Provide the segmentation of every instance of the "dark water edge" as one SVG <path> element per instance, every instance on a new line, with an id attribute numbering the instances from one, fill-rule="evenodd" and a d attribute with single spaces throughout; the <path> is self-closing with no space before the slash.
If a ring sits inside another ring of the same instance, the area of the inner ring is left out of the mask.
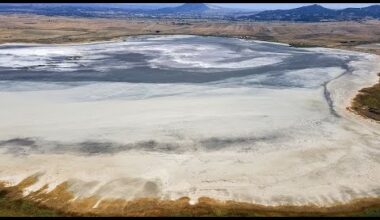
<path id="1" fill-rule="evenodd" d="M 268 41 L 264 43 L 255 43 L 247 41 L 239 42 L 237 37 L 208 36 L 190 35 L 195 38 L 189 39 L 172 40 L 171 42 L 163 42 L 157 41 L 156 45 L 163 43 L 170 45 L 176 44 L 177 41 L 185 44 L 190 43 L 195 43 L 207 45 L 210 44 L 222 46 L 238 53 L 243 49 L 252 49 L 253 51 L 283 53 L 289 53 L 293 56 L 284 59 L 282 62 L 269 65 L 265 65 L 243 69 L 222 69 L 205 73 L 203 68 L 150 68 L 147 61 L 161 55 L 157 54 L 150 54 L 138 53 L 131 51 L 119 51 L 115 54 L 110 54 L 106 51 L 98 53 L 109 56 L 104 60 L 100 60 L 94 64 L 79 67 L 74 71 L 56 71 L 48 69 L 41 69 L 41 67 L 51 68 L 47 65 L 17 68 L 8 68 L 0 67 L 0 80 L 5 81 L 59 82 L 84 82 L 88 81 L 97 82 L 119 82 L 142 83 L 207 83 L 232 78 L 256 75 L 269 74 L 270 79 L 261 83 L 265 85 L 286 85 L 291 82 L 276 79 L 285 71 L 290 71 L 309 68 L 316 68 L 337 67 L 346 68 L 346 62 L 355 59 L 355 56 L 351 56 L 346 60 L 329 57 L 325 57 L 325 54 L 316 52 L 311 53 L 300 48 L 274 44 Z M 105 72 L 96 70 L 96 65 L 112 67 L 114 63 L 128 62 L 135 64 L 132 68 L 123 69 L 111 68 Z M 52 58 L 52 68 L 56 63 L 65 62 L 71 57 L 63 57 L 57 56 Z M 33 46 L 11 46 L 16 48 L 21 47 L 29 48 L 33 51 Z M 140 42 L 150 42 L 143 38 Z M 151 35 L 143 35 L 139 37 L 149 37 Z M 78 60 L 82 59 L 86 59 L 86 57 L 78 57 Z M 252 53 L 252 58 L 257 58 Z M 131 38 L 135 40 L 140 40 L 137 38 Z M 0 49 L 5 47 L 0 45 Z M 102 42 L 104 43 L 113 43 L 112 42 Z M 76 63 L 75 59 L 71 61 Z"/>

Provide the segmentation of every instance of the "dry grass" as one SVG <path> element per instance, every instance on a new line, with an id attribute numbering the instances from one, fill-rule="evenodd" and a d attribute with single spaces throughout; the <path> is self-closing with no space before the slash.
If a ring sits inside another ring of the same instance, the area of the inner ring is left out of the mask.
<path id="1" fill-rule="evenodd" d="M 69 191 L 69 184 L 65 182 L 59 185 L 52 191 L 46 192 L 47 185 L 43 187 L 39 190 L 30 194 L 26 197 L 22 197 L 22 191 L 28 186 L 34 184 L 37 180 L 39 176 L 31 176 L 15 186 L 6 188 L 3 184 L 0 188 L 0 216 L 380 216 L 380 198 L 366 198 L 354 200 L 350 203 L 342 204 L 341 203 L 328 207 L 320 207 L 315 205 L 297 206 L 266 206 L 242 202 L 228 201 L 225 202 L 205 197 L 200 198 L 197 204 L 193 205 L 189 205 L 189 198 L 185 197 L 175 200 L 162 200 L 155 198 L 145 198 L 128 201 L 117 199 L 104 199 L 98 204 L 97 208 L 93 208 L 98 201 L 96 197 L 74 199 L 74 195 Z"/>
<path id="2" fill-rule="evenodd" d="M 115 19 L 53 17 L 33 15 L 0 15 L 0 43 L 20 42 L 41 43 L 66 43 L 99 41 L 122 38 L 120 37 L 147 34 L 186 34 L 227 36 L 244 37 L 262 40 L 276 41 L 290 44 L 298 46 L 316 46 L 340 48 L 356 50 L 380 54 L 380 48 L 356 48 L 357 45 L 380 42 L 380 21 L 350 22 L 308 23 L 302 23 L 258 22 L 239 22 L 196 20 L 187 21 L 188 24 L 184 25 L 174 20 L 157 20 L 139 19 L 135 20 Z"/>
<path id="3" fill-rule="evenodd" d="M 34 184 L 37 178 L 36 176 L 32 176 L 27 178 L 20 183 L 16 186 L 6 188 L 4 184 L 0 183 L 0 217 L 23 217 L 34 216 L 47 217 L 64 216 L 64 214 L 57 211 L 51 208 L 48 208 L 42 205 L 32 201 L 23 198 L 22 193 L 22 189 L 29 186 Z"/>

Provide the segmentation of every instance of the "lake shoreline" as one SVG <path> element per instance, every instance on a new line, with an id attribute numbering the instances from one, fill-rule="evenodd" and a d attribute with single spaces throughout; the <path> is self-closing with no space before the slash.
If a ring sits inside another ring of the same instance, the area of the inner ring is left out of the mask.
<path id="1" fill-rule="evenodd" d="M 380 198 L 370 198 L 356 199 L 350 202 L 329 207 L 305 206 L 266 206 L 255 204 L 235 202 L 231 201 L 227 202 L 223 202 L 202 196 L 195 205 L 190 205 L 188 198 L 183 198 L 176 200 L 143 199 L 128 201 L 113 201 L 105 202 L 100 207 L 104 206 L 103 213 L 92 213 L 88 211 L 80 211 L 76 212 L 72 210 L 66 210 L 58 208 L 61 212 L 70 215 L 93 215 L 98 216 L 121 215 L 142 216 L 146 215 L 163 216 L 174 216 L 178 215 L 189 216 L 195 215 L 196 216 L 243 216 L 307 216 L 327 216 L 332 215 L 343 216 L 360 215 L 367 212 L 370 209 L 380 209 Z M 124 211 L 134 209 L 134 212 L 125 213 Z M 123 40 L 119 38 L 111 39 L 111 41 Z M 245 39 L 244 36 L 232 36 L 235 37 Z M 168 208 L 161 208 L 165 203 Z M 119 205 L 125 203 L 130 205 L 123 206 Z M 57 208 L 52 205 L 51 209 L 55 210 Z M 90 208 L 88 203 L 85 210 Z M 115 214 L 115 210 L 119 210 L 119 213 Z M 216 36 L 219 37 L 232 37 L 230 36 Z M 62 194 L 67 195 L 64 189 Z M 89 43 L 99 43 L 97 42 L 86 42 Z M 19 185 L 16 188 L 22 189 Z M 51 204 L 58 204 L 58 201 Z M 207 35 L 211 37 L 216 35 Z M 94 205 L 92 200 L 90 204 Z M 146 209 L 140 207 L 148 207 Z M 11 191 L 15 189 L 13 187 Z"/>
<path id="2" fill-rule="evenodd" d="M 358 91 L 358 93 L 353 99 L 350 107 L 346 108 L 349 110 L 356 114 L 357 114 L 368 120 L 372 120 L 378 122 L 380 122 L 380 104 L 379 106 L 380 100 L 380 73 L 378 74 L 379 78 L 379 82 L 370 87 L 366 87 Z"/>
<path id="3" fill-rule="evenodd" d="M 336 204 L 328 206 L 306 205 L 299 206 L 291 205 L 267 206 L 254 203 L 241 202 L 229 200 L 223 201 L 206 197 L 200 197 L 197 203 L 193 204 L 190 203 L 190 198 L 184 197 L 174 200 L 164 200 L 157 198 L 144 198 L 131 200 L 113 199 L 98 199 L 94 197 L 76 199 L 73 193 L 69 192 L 67 182 L 62 183 L 50 192 L 45 192 L 44 187 L 25 197 L 23 195 L 23 190 L 38 180 L 36 176 L 30 176 L 15 186 L 8 186 L 4 183 L 0 183 L 0 201 L 8 207 L 0 207 L 0 213 L 5 213 L 9 216 L 83 216 L 181 216 L 265 216 L 269 217 L 284 216 L 315 216 L 378 216 L 380 213 L 380 198 L 369 197 L 365 198 L 357 199 L 345 203 L 337 202 Z M 7 208 L 12 211 L 7 212 Z"/>
<path id="4" fill-rule="evenodd" d="M 235 38 L 239 39 L 260 41 L 270 43 L 277 43 L 297 48 L 306 48 L 323 47 L 326 45 L 322 45 L 303 43 L 288 43 L 285 41 L 278 40 L 274 41 L 270 41 L 265 38 L 256 37 L 244 35 L 239 35 L 233 36 L 226 34 L 207 34 L 203 35 L 197 34 L 180 34 L 160 33 L 155 34 L 140 34 L 120 36 L 101 40 L 91 39 L 79 39 L 79 41 L 69 42 L 61 42 L 55 43 L 47 41 L 42 43 L 37 41 L 33 42 L 15 41 L 14 42 L 0 43 L 0 45 L 9 44 L 38 44 L 45 45 L 43 44 L 52 45 L 67 45 L 90 44 L 120 42 L 124 41 L 129 38 L 137 37 L 142 36 L 160 36 L 183 35 L 197 36 L 208 37 L 214 37 Z M 372 86 L 361 89 L 363 90 L 357 91 L 356 96 L 352 98 L 351 105 L 346 107 L 347 110 L 364 118 L 372 120 L 376 122 L 380 122 L 380 108 L 377 108 L 373 111 L 369 111 L 368 109 L 372 110 L 373 108 L 366 106 L 362 101 L 361 97 L 364 89 L 367 97 L 376 99 L 377 95 L 370 92 L 375 90 L 370 88 L 375 88 L 379 87 L 378 82 Z M 368 54 L 379 55 L 376 53 L 371 53 L 367 51 L 363 51 L 360 49 L 339 47 L 332 47 L 329 49 L 338 49 L 348 51 L 370 53 Z M 379 75 L 378 75 L 380 80 L 380 73 Z M 380 102 L 380 100 L 376 101 Z"/>

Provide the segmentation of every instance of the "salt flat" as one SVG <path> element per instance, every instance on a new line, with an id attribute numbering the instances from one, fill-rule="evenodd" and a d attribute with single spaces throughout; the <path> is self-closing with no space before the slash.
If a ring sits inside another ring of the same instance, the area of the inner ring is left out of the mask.
<path id="1" fill-rule="evenodd" d="M 200 196 L 270 205 L 289 204 L 297 205 L 310 204 L 327 205 L 356 198 L 379 196 L 380 164 L 380 152 L 379 125 L 362 119 L 346 110 L 357 90 L 376 81 L 376 75 L 380 68 L 378 56 L 361 53 L 321 48 L 301 49 L 278 44 L 228 38 L 177 35 L 164 37 L 142 36 L 119 41 L 88 44 L 54 45 L 5 44 L 0 46 L 0 98 L 2 107 L 0 111 L 0 179 L 14 185 L 31 174 L 40 173 L 39 181 L 27 189 L 27 194 L 49 184 L 50 190 L 64 181 L 70 182 L 70 190 L 79 197 L 120 198 L 129 200 L 146 197 L 158 197 L 164 199 L 176 199 L 186 195 L 195 203 Z"/>

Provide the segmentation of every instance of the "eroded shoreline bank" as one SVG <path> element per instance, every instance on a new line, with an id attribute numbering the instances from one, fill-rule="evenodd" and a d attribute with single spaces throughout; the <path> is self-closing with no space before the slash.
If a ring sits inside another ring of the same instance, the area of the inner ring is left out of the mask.
<path id="1" fill-rule="evenodd" d="M 193 204 L 190 203 L 190 198 L 184 197 L 174 200 L 165 200 L 157 198 L 144 198 L 131 200 L 115 199 L 101 199 L 96 197 L 78 198 L 69 190 L 69 183 L 63 182 L 51 191 L 47 192 L 47 185 L 25 197 L 22 192 L 29 186 L 34 184 L 39 179 L 36 174 L 25 179 L 15 186 L 8 186 L 4 183 L 0 183 L 0 200 L 4 201 L 8 201 L 7 207 L 0 209 L 0 213 L 4 213 L 8 216 L 378 216 L 380 213 L 380 198 L 367 198 L 355 199 L 347 203 L 337 203 L 333 205 L 324 207 L 311 204 L 299 206 L 288 205 L 280 206 L 267 206 L 253 203 L 239 202 L 230 200 L 226 201 L 222 201 L 206 197 L 200 197 L 197 203 Z M 7 208 L 12 211 L 3 211 Z"/>

